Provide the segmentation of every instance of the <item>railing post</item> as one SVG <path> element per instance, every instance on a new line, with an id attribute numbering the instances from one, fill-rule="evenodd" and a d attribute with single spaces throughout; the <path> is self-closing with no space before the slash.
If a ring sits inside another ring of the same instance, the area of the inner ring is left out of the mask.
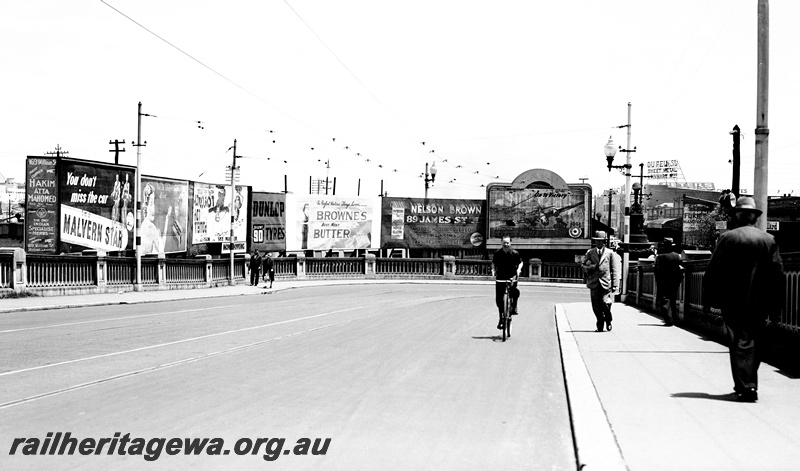
<path id="1" fill-rule="evenodd" d="M 365 279 L 376 279 L 376 255 L 367 253 L 369 254 L 365 254 Z"/>
<path id="2" fill-rule="evenodd" d="M 455 257 L 450 255 L 443 255 L 443 273 L 444 279 L 448 279 L 450 280 L 455 279 Z"/>
<path id="3" fill-rule="evenodd" d="M 159 290 L 167 290 L 166 271 L 166 258 L 164 253 L 159 253 L 157 257 L 157 279 Z"/>
<path id="4" fill-rule="evenodd" d="M 533 258 L 529 260 L 529 281 L 542 281 L 542 260 L 537 258 Z"/>
<path id="5" fill-rule="evenodd" d="M 297 254 L 297 279 L 302 280 L 306 279 L 306 258 L 305 254 Z"/>
<path id="6" fill-rule="evenodd" d="M 0 252 L 5 253 L 13 253 L 11 284 L 11 288 L 13 288 L 15 292 L 20 293 L 26 291 L 27 287 L 27 276 L 26 253 L 22 248 L 0 248 Z"/>
<path id="7" fill-rule="evenodd" d="M 106 291 L 108 279 L 107 256 L 107 252 L 102 250 L 82 250 L 82 256 L 89 256 L 97 258 L 95 267 L 96 273 L 96 285 L 98 289 L 97 293 L 102 293 Z"/>
<path id="8" fill-rule="evenodd" d="M 211 255 L 196 255 L 195 258 L 197 259 L 201 259 L 205 260 L 205 288 L 212 288 L 213 276 L 213 264 Z"/>

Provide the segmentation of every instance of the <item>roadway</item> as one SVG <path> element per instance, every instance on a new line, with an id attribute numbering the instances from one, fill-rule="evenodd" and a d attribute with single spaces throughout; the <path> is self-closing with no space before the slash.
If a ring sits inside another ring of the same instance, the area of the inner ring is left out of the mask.
<path id="1" fill-rule="evenodd" d="M 145 466 L 161 469 L 370 469 L 576 469 L 576 457 L 553 305 L 589 301 L 583 286 L 522 285 L 521 314 L 515 318 L 513 338 L 500 342 L 492 287 L 488 284 L 362 284 L 308 287 L 257 295 L 4 313 L 0 317 L 0 469 L 138 469 Z M 15 437 L 45 439 L 46 432 L 69 432 L 77 438 L 111 438 L 116 433 L 145 438 L 224 438 L 228 456 L 168 456 L 164 450 L 156 461 L 146 462 L 142 456 L 97 455 L 87 456 L 21 456 L 22 443 L 13 457 L 8 452 Z M 280 455 L 270 463 L 263 459 L 277 442 L 266 442 L 255 455 L 236 456 L 232 444 L 242 438 L 287 439 Z M 324 456 L 286 454 L 299 438 L 331 438 Z"/>

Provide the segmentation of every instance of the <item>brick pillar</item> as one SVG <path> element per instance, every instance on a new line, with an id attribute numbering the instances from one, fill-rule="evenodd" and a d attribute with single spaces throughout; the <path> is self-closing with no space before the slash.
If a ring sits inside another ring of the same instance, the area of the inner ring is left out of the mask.
<path id="1" fill-rule="evenodd" d="M 446 255 L 443 258 L 443 271 L 444 279 L 455 279 L 455 270 L 456 272 L 455 263 L 455 257 Z"/>
<path id="2" fill-rule="evenodd" d="M 305 254 L 297 254 L 297 279 L 302 280 L 306 279 L 306 258 Z"/>
<path id="3" fill-rule="evenodd" d="M 81 252 L 82 256 L 92 257 L 96 257 L 95 275 L 96 273 L 95 282 L 99 293 L 105 292 L 107 287 L 108 274 L 107 265 L 107 252 L 102 250 L 96 250 L 88 249 Z"/>
<path id="4" fill-rule="evenodd" d="M 542 281 L 542 260 L 537 258 L 533 258 L 529 260 L 529 281 Z"/>
<path id="5" fill-rule="evenodd" d="M 166 271 L 166 258 L 164 253 L 159 253 L 157 257 L 157 279 L 159 290 L 167 290 Z"/>
<path id="6" fill-rule="evenodd" d="M 201 259 L 205 260 L 205 288 L 212 288 L 213 273 L 212 275 L 212 255 L 196 255 L 195 258 L 197 259 Z"/>
<path id="7" fill-rule="evenodd" d="M 20 293 L 26 291 L 27 287 L 27 277 L 26 254 L 22 248 L 0 248 L 0 253 L 13 253 L 11 284 L 11 287 L 15 292 Z"/>
<path id="8" fill-rule="evenodd" d="M 373 254 L 365 254 L 365 279 L 376 279 L 376 256 Z"/>

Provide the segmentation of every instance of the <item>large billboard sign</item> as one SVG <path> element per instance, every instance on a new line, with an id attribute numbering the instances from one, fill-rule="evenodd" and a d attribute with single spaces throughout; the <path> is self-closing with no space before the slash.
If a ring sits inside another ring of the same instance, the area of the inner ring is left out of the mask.
<path id="1" fill-rule="evenodd" d="M 58 181 L 56 171 L 56 158 L 28 157 L 26 164 L 26 221 L 25 250 L 29 253 L 53 253 L 57 252 L 58 212 Z"/>
<path id="2" fill-rule="evenodd" d="M 300 196 L 286 195 L 287 217 L 286 225 L 287 229 L 286 249 L 294 251 L 300 250 L 357 249 L 379 248 L 380 236 L 380 221 L 377 210 L 381 206 L 377 198 L 363 197 L 352 198 L 332 196 Z"/>
<path id="3" fill-rule="evenodd" d="M 383 198 L 381 220 L 381 246 L 385 248 L 408 248 L 471 249 L 478 248 L 484 245 L 485 217 L 485 202 L 480 200 L 434 199 L 409 198 Z"/>
<path id="4" fill-rule="evenodd" d="M 230 186 L 199 183 L 192 183 L 192 198 L 193 202 L 192 215 L 192 244 L 200 244 L 230 242 L 231 225 L 233 225 L 234 243 L 238 242 L 235 251 L 245 251 L 244 243 L 247 239 L 247 198 L 248 186 L 234 186 L 235 194 L 230 196 Z"/>
<path id="5" fill-rule="evenodd" d="M 65 252 L 76 252 L 86 249 L 93 249 L 111 252 L 133 249 L 133 231 L 134 227 L 133 200 L 135 193 L 135 169 L 131 167 L 67 159 L 61 159 L 58 165 L 58 190 L 60 205 L 59 221 L 61 250 Z"/>
<path id="6" fill-rule="evenodd" d="M 704 246 L 707 242 L 707 236 L 701 232 L 701 223 L 714 211 L 715 204 L 691 203 L 686 203 L 683 208 L 682 242 L 684 246 Z"/>
<path id="7" fill-rule="evenodd" d="M 149 254 L 183 252 L 187 251 L 189 199 L 189 181 L 172 180 L 153 177 L 142 176 L 141 180 L 142 192 L 142 200 L 141 246 L 142 254 Z"/>
<path id="8" fill-rule="evenodd" d="M 675 159 L 671 160 L 647 161 L 647 175 L 658 180 L 667 180 L 671 179 L 673 180 L 678 178 L 680 168 L 679 161 Z"/>
<path id="9" fill-rule="evenodd" d="M 488 192 L 488 238 L 499 239 L 509 235 L 513 239 L 554 239 L 558 238 L 577 239 L 589 237 L 589 219 L 587 215 L 589 193 L 585 186 L 572 186 L 562 189 L 532 188 L 514 188 L 503 185 L 490 185 Z"/>
<path id="10" fill-rule="evenodd" d="M 253 192 L 251 205 L 252 249 L 256 249 L 262 252 L 278 252 L 286 250 L 286 196 L 282 193 Z"/>

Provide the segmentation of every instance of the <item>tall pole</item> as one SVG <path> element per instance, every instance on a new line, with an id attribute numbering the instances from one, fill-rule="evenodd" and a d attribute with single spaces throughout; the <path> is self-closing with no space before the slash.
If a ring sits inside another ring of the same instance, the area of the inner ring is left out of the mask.
<path id="1" fill-rule="evenodd" d="M 733 137 L 732 162 L 732 181 L 731 190 L 737 197 L 740 196 L 740 168 L 741 164 L 740 151 L 740 139 L 741 135 L 739 125 L 735 125 L 733 129 L 730 133 Z"/>
<path id="2" fill-rule="evenodd" d="M 755 134 L 754 192 L 755 205 L 763 211 L 763 215 L 757 220 L 756 227 L 765 231 L 767 226 L 768 210 L 768 97 L 769 71 L 769 9 L 768 0 L 758 0 L 758 33 L 757 58 L 758 62 L 757 79 L 757 116 Z"/>
<path id="3" fill-rule="evenodd" d="M 608 225 L 610 229 L 611 227 L 612 207 L 612 199 L 614 192 L 613 188 L 608 189 L 608 196 L 609 200 L 608 205 Z M 610 231 L 607 238 L 607 243 L 610 248 Z"/>
<path id="4" fill-rule="evenodd" d="M 141 191 L 141 146 L 143 145 L 141 139 L 141 133 L 142 103 L 139 101 L 137 115 L 137 142 L 134 144 L 137 149 L 135 187 L 134 208 L 135 222 L 133 236 L 134 236 L 136 268 L 135 271 L 136 272 L 134 290 L 139 292 L 142 286 L 141 269 L 141 238 L 140 234 L 141 218 L 141 203 L 140 199 Z"/>
<path id="5" fill-rule="evenodd" d="M 631 174 L 630 170 L 631 168 L 631 104 L 629 101 L 628 106 L 627 135 L 626 160 L 626 179 L 624 199 L 624 243 L 630 243 L 630 198 L 631 184 L 630 180 Z M 627 280 L 629 257 L 628 251 L 623 253 L 622 262 L 622 281 L 621 292 L 623 301 L 627 291 Z"/>
<path id="6" fill-rule="evenodd" d="M 428 164 L 426 161 L 425 167 L 425 171 L 424 178 L 425 188 L 424 199 L 427 200 L 428 198 L 428 194 L 429 182 L 428 178 L 429 174 Z"/>
<path id="7" fill-rule="evenodd" d="M 230 183 L 230 201 L 229 205 L 230 223 L 230 270 L 230 285 L 235 285 L 234 276 L 234 222 L 235 184 L 236 158 L 236 153 L 237 141 L 235 138 L 233 148 L 233 159 L 231 168 Z"/>

